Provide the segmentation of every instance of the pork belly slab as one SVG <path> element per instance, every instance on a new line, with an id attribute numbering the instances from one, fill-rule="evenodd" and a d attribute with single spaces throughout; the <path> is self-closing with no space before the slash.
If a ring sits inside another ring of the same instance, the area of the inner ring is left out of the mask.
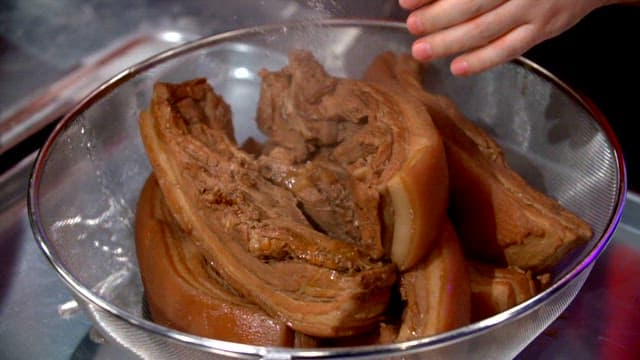
<path id="1" fill-rule="evenodd" d="M 448 173 L 443 144 L 429 114 L 416 98 L 406 97 L 403 90 L 397 87 L 383 87 L 357 80 L 333 77 L 327 74 L 309 51 L 291 51 L 288 66 L 278 71 L 263 71 L 257 119 L 260 128 L 269 138 L 268 153 L 293 165 L 325 158 L 345 170 L 351 180 L 349 187 L 357 205 L 352 211 L 351 221 L 357 222 L 361 240 L 374 259 L 387 253 L 402 272 L 411 268 L 431 249 L 445 219 L 448 199 Z"/>
<path id="2" fill-rule="evenodd" d="M 571 250 L 587 242 L 592 236 L 591 228 L 587 223 L 563 207 L 558 202 L 533 188 L 506 163 L 501 148 L 487 133 L 467 119 L 448 98 L 427 92 L 423 89 L 421 66 L 408 55 L 388 52 L 378 56 L 365 75 L 366 80 L 385 86 L 402 86 L 408 96 L 413 96 L 424 104 L 444 141 L 449 172 L 451 196 L 450 203 L 451 215 L 466 250 L 473 257 L 500 264 L 515 266 L 538 273 L 550 268 Z"/>
<path id="3" fill-rule="evenodd" d="M 393 264 L 371 260 L 357 245 L 336 239 L 313 229 L 297 206 L 297 201 L 288 189 L 277 186 L 262 176 L 254 159 L 239 149 L 222 124 L 226 123 L 226 112 L 220 111 L 215 106 L 225 107 L 224 103 L 203 80 L 199 79 L 176 85 L 159 83 L 155 85 L 150 109 L 141 114 L 140 125 L 144 145 L 168 207 L 181 228 L 189 236 L 220 275 L 233 289 L 277 320 L 286 322 L 292 329 L 311 335 L 323 337 L 350 335 L 375 327 L 389 300 L 390 288 L 396 279 L 396 270 Z"/>

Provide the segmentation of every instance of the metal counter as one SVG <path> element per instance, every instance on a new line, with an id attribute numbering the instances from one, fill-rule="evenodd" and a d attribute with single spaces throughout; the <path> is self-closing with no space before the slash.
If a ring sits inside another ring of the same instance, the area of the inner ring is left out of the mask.
<path id="1" fill-rule="evenodd" d="M 11 204 L 0 209 L 0 359 L 133 359 L 135 355 L 101 339 L 100 335 L 92 331 L 91 324 L 84 314 L 76 310 L 71 295 L 43 255 L 32 235 L 26 209 L 26 188 L 33 156 L 27 158 L 10 172 L 0 177 L 0 204 Z M 640 261 L 640 194 L 629 193 L 622 220 L 609 246 L 599 259 L 581 291 L 565 312 L 520 355 L 518 359 L 619 359 L 632 358 L 637 353 L 640 334 L 640 269 L 637 265 Z M 23 194 L 16 198 L 15 192 Z"/>

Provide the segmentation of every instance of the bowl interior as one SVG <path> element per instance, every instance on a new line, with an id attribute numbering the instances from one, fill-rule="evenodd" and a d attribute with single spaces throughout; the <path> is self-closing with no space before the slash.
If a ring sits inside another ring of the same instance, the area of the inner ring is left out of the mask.
<path id="1" fill-rule="evenodd" d="M 240 141 L 250 136 L 263 138 L 253 122 L 260 85 L 259 69 L 276 70 L 287 64 L 287 52 L 294 47 L 311 50 L 332 75 L 359 77 L 373 58 L 382 51 L 409 52 L 412 38 L 401 24 L 369 21 L 330 21 L 322 24 L 275 26 L 239 31 L 200 40 L 157 56 L 123 73 L 98 89 L 65 118 L 44 147 L 36 163 L 30 189 L 30 213 L 37 239 L 54 266 L 73 290 L 94 304 L 127 319 L 142 319 L 142 287 L 137 266 L 133 237 L 135 204 L 144 181 L 151 171 L 138 132 L 138 113 L 149 105 L 152 86 L 157 81 L 177 82 L 204 76 L 232 106 L 236 135 Z M 609 239 L 620 215 L 625 190 L 624 165 L 612 134 L 597 113 L 572 92 L 534 65 L 521 59 L 476 76 L 463 79 L 451 77 L 446 60 L 430 64 L 425 83 L 427 89 L 450 96 L 467 116 L 484 128 L 503 146 L 509 163 L 535 187 L 548 194 L 589 222 L 594 229 L 594 237 L 588 245 L 573 254 L 553 272 L 556 286 L 563 286 L 593 261 Z M 544 293 L 525 304 L 518 316 L 541 304 L 546 297 Z M 154 326 L 143 320 L 141 326 Z"/>

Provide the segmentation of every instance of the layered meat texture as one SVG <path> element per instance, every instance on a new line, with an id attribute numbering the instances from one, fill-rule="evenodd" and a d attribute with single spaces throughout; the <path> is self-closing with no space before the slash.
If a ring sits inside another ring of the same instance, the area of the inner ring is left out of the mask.
<path id="1" fill-rule="evenodd" d="M 471 297 L 473 305 L 473 311 L 471 315 L 472 320 L 476 321 L 484 319 L 509 309 L 531 298 L 537 294 L 541 285 L 534 280 L 530 271 L 525 271 L 516 267 L 500 267 L 487 263 L 470 260 L 466 264 L 470 280 Z"/>
<path id="2" fill-rule="evenodd" d="M 449 98 L 424 91 L 421 67 L 411 56 L 387 52 L 377 57 L 365 75 L 366 80 L 386 86 L 401 86 L 409 96 L 413 96 L 424 104 L 444 141 L 450 178 L 450 212 L 467 252 L 473 257 L 498 264 L 514 266 L 538 273 L 550 269 L 572 250 L 588 241 L 592 235 L 590 225 L 563 207 L 558 202 L 532 187 L 519 175 L 508 166 L 500 146 L 484 131 L 466 118 Z"/>
<path id="3" fill-rule="evenodd" d="M 387 254 L 401 271 L 411 268 L 429 251 L 436 239 L 445 218 L 448 199 L 448 174 L 443 143 L 425 108 L 415 99 L 404 96 L 402 89 L 380 86 L 362 81 L 329 76 L 309 51 L 295 51 L 290 54 L 289 65 L 276 72 L 264 71 L 257 117 L 258 126 L 269 138 L 265 151 L 270 157 L 279 159 L 280 165 L 270 167 L 270 177 L 280 181 L 291 181 L 292 187 L 306 212 L 321 229 L 345 239 L 357 239 L 373 258 L 380 258 Z M 333 176 L 340 185 L 329 189 L 310 190 L 308 184 L 314 184 L 312 177 Z M 308 164 L 307 175 L 291 177 L 287 165 Z M 336 220 L 340 229 L 347 229 L 346 234 L 336 230 Z"/>
<path id="4" fill-rule="evenodd" d="M 470 323 L 471 317 L 471 292 L 469 276 L 464 265 L 464 254 L 455 230 L 451 222 L 447 220 L 438 237 L 434 248 L 427 257 L 416 266 L 402 275 L 400 282 L 400 291 L 405 302 L 400 330 L 395 341 L 402 341 L 413 340 L 452 330 Z"/>
<path id="5" fill-rule="evenodd" d="M 286 322 L 291 328 L 307 334 L 324 337 L 350 335 L 375 326 L 387 305 L 391 288 L 396 278 L 395 267 L 391 264 L 371 259 L 358 245 L 333 238 L 313 228 L 299 208 L 295 196 L 288 190 L 275 184 L 261 175 L 258 163 L 248 154 L 239 149 L 229 134 L 226 105 L 202 79 L 180 84 L 159 84 L 155 86 L 150 110 L 141 114 L 141 133 L 149 158 L 168 207 L 179 225 L 229 286 L 277 320 Z"/>
<path id="6" fill-rule="evenodd" d="M 136 232 L 136 250 L 139 255 L 139 265 L 145 292 L 146 301 L 154 322 L 185 332 L 205 337 L 256 345 L 271 346 L 293 346 L 296 336 L 284 321 L 275 319 L 267 314 L 259 307 L 249 301 L 227 285 L 196 245 L 176 222 L 167 207 L 155 177 L 152 175 L 145 183 L 137 205 Z"/>

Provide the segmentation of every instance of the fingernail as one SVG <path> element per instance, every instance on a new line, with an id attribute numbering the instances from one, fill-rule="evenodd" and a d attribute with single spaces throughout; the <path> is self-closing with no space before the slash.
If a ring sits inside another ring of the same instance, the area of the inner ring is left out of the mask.
<path id="1" fill-rule="evenodd" d="M 413 45 L 412 49 L 412 53 L 415 58 L 419 60 L 427 60 L 431 58 L 433 54 L 432 48 L 431 47 L 429 43 L 425 42 L 417 42 Z"/>
<path id="2" fill-rule="evenodd" d="M 463 76 L 468 74 L 469 70 L 469 66 L 467 62 L 463 60 L 459 60 L 461 61 L 453 61 L 451 64 L 450 69 L 453 74 L 457 76 Z"/>

